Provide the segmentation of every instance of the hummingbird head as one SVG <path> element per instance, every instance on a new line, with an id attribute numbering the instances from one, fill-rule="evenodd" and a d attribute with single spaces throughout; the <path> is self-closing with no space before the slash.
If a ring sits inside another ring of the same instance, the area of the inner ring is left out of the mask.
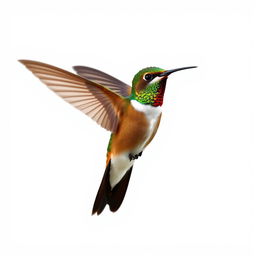
<path id="1" fill-rule="evenodd" d="M 156 67 L 151 67 L 145 68 L 139 71 L 134 77 L 132 83 L 132 91 L 131 98 L 134 99 L 143 104 L 151 105 L 156 107 L 163 105 L 163 100 L 165 89 L 167 79 L 170 74 L 185 69 L 196 68 L 196 66 L 190 66 L 186 67 L 168 70 Z"/>

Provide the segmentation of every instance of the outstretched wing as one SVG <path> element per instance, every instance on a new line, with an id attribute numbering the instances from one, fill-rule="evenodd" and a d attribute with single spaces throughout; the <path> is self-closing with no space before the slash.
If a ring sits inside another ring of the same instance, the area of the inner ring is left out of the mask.
<path id="1" fill-rule="evenodd" d="M 123 109 L 124 99 L 114 92 L 96 83 L 69 72 L 53 66 L 36 61 L 26 60 L 19 60 L 23 64 L 36 76 L 52 90 L 66 101 L 89 116 L 100 125 L 104 128 L 114 133 L 117 131 L 120 115 Z"/>
<path id="2" fill-rule="evenodd" d="M 118 94 L 124 97 L 128 97 L 131 93 L 131 87 L 123 82 L 99 70 L 92 68 L 84 66 L 74 66 L 73 68 L 77 73 L 77 74 L 86 79 L 93 81 L 106 87 Z"/>

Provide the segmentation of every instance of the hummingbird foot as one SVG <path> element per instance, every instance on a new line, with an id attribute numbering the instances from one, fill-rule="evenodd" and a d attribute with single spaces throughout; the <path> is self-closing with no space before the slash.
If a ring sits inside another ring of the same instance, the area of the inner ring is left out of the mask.
<path id="1" fill-rule="evenodd" d="M 130 153 L 129 152 L 128 158 L 129 156 L 130 161 L 137 159 L 138 159 L 138 156 L 139 158 L 142 154 L 142 150 L 140 153 L 134 155 Z"/>

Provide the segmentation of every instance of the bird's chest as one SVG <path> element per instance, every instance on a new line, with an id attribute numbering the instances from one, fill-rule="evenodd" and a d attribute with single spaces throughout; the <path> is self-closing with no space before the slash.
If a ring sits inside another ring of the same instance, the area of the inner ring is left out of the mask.
<path id="1" fill-rule="evenodd" d="M 161 107 L 154 107 L 149 105 L 145 105 L 138 102 L 134 100 L 132 100 L 126 114 L 122 119 L 119 129 L 118 133 L 113 137 L 111 151 L 113 155 L 118 155 L 121 153 L 133 153 L 137 154 L 141 152 L 145 147 L 154 134 L 156 128 L 159 121 L 159 118 L 161 114 Z"/>
<path id="2" fill-rule="evenodd" d="M 148 142 L 152 137 L 155 133 L 156 128 L 157 129 L 160 116 L 162 111 L 160 106 L 156 107 L 149 105 L 142 104 L 132 99 L 131 103 L 134 109 L 139 112 L 143 115 L 146 121 L 146 125 L 145 125 L 143 133 L 143 137 L 140 143 L 137 145 L 135 149 L 134 148 L 135 153 L 138 153 L 142 151 L 148 143 Z"/>

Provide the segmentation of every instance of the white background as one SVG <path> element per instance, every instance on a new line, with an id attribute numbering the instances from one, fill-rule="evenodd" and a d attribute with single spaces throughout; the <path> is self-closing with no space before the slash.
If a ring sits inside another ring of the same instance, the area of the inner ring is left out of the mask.
<path id="1" fill-rule="evenodd" d="M 10 88 L 11 101 L 2 96 L 5 107 L 10 112 L 11 140 L 11 152 L 6 159 L 5 177 L 3 193 L 5 204 L 7 229 L 2 238 L 1 255 L 194 255 L 225 255 L 240 256 L 255 255 L 255 174 L 254 169 L 255 149 L 253 145 L 255 86 L 252 81 L 255 68 L 252 55 L 255 49 L 255 31 L 253 3 L 248 1 L 139 1 L 135 3 L 128 1 L 23 1 L 10 2 L 1 8 L 3 20 L 1 24 L 7 33 L 7 44 L 2 49 L 5 62 L 4 86 Z M 100 69 L 130 84 L 135 73 L 142 68 L 149 66 L 158 66 L 166 69 L 198 64 L 198 69 L 179 72 L 170 76 L 166 90 L 162 121 L 156 137 L 135 165 L 126 197 L 120 210 L 113 214 L 106 208 L 101 216 L 91 216 L 91 209 L 104 171 L 106 148 L 110 134 L 98 126 L 86 116 L 69 105 L 55 95 L 17 61 L 17 59 L 30 59 L 45 62 L 71 71 L 72 65 L 86 65 Z"/>

